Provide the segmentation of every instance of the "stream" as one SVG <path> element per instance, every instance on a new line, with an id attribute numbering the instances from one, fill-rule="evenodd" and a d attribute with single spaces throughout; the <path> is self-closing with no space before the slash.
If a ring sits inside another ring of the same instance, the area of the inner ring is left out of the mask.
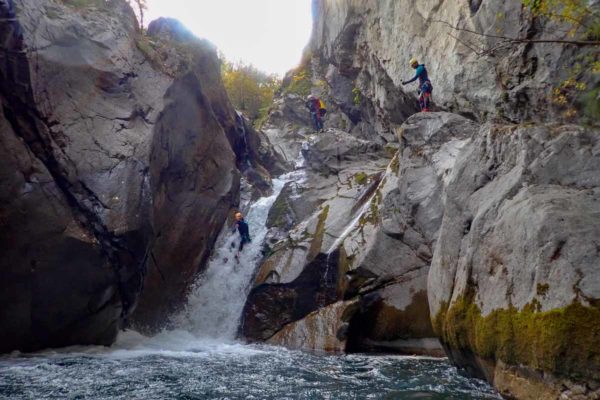
<path id="1" fill-rule="evenodd" d="M 499 399 L 498 395 L 487 383 L 464 376 L 445 359 L 412 356 L 351 354 L 321 355 L 263 345 L 248 345 L 236 340 L 237 327 L 256 267 L 262 256 L 260 251 L 267 232 L 265 223 L 271 206 L 286 182 L 302 180 L 302 168 L 273 180 L 274 194 L 255 201 L 249 208 L 246 217 L 251 229 L 252 243 L 245 248 L 238 263 L 235 258 L 239 236 L 226 226 L 220 236 L 206 271 L 196 284 L 182 313 L 173 318 L 175 328 L 150 338 L 133 331 L 122 332 L 113 347 L 79 346 L 30 354 L 14 353 L 0 357 L 0 399 L 318 399 Z"/>

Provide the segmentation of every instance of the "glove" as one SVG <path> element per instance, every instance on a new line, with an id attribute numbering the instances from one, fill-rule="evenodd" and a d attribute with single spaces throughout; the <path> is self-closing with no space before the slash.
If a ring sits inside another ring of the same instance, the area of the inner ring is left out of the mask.
<path id="1" fill-rule="evenodd" d="M 406 82 L 404 81 L 401 82 L 402 85 L 406 85 Z"/>

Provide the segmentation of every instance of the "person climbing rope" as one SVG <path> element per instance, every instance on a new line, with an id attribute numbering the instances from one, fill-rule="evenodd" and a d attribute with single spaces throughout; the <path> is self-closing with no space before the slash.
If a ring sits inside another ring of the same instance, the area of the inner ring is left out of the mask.
<path id="1" fill-rule="evenodd" d="M 236 259 L 238 258 L 239 254 L 243 249 L 244 245 L 251 242 L 251 238 L 249 232 L 249 226 L 245 221 L 241 212 L 237 212 L 235 215 L 235 222 L 234 233 L 235 231 L 236 227 L 241 237 L 241 238 L 238 250 L 238 254 L 236 254 Z"/>
<path id="2" fill-rule="evenodd" d="M 414 77 L 407 81 L 402 81 L 402 86 L 413 82 L 419 78 L 419 104 L 422 112 L 426 112 L 430 111 L 430 106 L 431 98 L 433 87 L 430 80 L 429 80 L 427 71 L 424 64 L 419 64 L 418 59 L 412 58 L 409 63 L 413 69 L 416 69 L 416 73 Z"/>
<path id="3" fill-rule="evenodd" d="M 311 94 L 306 99 L 305 105 L 310 112 L 313 123 L 314 128 L 316 132 L 323 132 L 323 123 L 322 119 L 326 112 L 325 106 L 324 102 L 317 97 Z"/>

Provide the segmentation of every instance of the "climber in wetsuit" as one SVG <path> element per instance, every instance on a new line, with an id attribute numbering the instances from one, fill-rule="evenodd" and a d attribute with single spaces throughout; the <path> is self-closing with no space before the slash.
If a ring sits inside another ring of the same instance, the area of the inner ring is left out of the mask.
<path id="1" fill-rule="evenodd" d="M 424 64 L 419 64 L 417 60 L 414 58 L 409 61 L 412 68 L 416 69 L 416 73 L 414 77 L 407 81 L 403 81 L 402 84 L 405 85 L 413 82 L 418 79 L 419 81 L 419 101 L 420 107 L 422 112 L 430 111 L 430 105 L 432 90 L 433 88 L 430 80 L 429 80 L 427 71 Z"/>
<path id="2" fill-rule="evenodd" d="M 324 108 L 322 105 L 322 101 L 317 97 L 311 94 L 307 98 L 305 104 L 309 111 L 313 122 L 314 128 L 316 132 L 323 132 L 323 123 L 322 118 L 324 114 Z"/>
<path id="3" fill-rule="evenodd" d="M 252 242 L 249 233 L 249 226 L 245 221 L 243 217 L 242 213 L 238 212 L 235 215 L 235 226 L 240 234 L 241 238 L 239 249 L 240 253 L 242 251 L 245 244 Z"/>

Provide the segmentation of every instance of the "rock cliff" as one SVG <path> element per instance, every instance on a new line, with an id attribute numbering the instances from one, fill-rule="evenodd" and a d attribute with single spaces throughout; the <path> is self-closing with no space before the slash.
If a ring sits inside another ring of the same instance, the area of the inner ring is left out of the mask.
<path id="1" fill-rule="evenodd" d="M 75 344 L 110 344 L 127 318 L 141 328 L 156 329 L 185 297 L 187 288 L 207 257 L 231 207 L 238 203 L 240 171 L 268 192 L 269 176 L 260 160 L 277 170 L 280 161 L 272 159 L 264 138 L 247 126 L 230 104 L 220 80 L 220 71 L 215 49 L 209 43 L 195 38 L 174 20 L 160 20 L 150 27 L 148 37 L 140 34 L 134 14 L 125 1 L 71 3 L 51 0 L 0 1 L 1 62 L 0 67 L 0 142 L 0 253 L 0 351 L 27 350 Z"/>
<path id="2" fill-rule="evenodd" d="M 315 18 L 311 43 L 299 67 L 290 72 L 263 128 L 276 150 L 291 162 L 301 153 L 305 179 L 283 190 L 272 211 L 271 254 L 261 266 L 244 312 L 242 333 L 246 338 L 305 349 L 340 351 L 388 350 L 439 354 L 438 337 L 451 361 L 473 374 L 491 381 L 508 398 L 596 398 L 599 394 L 598 365 L 600 254 L 597 250 L 599 218 L 598 77 L 591 66 L 598 61 L 597 47 L 550 42 L 563 27 L 558 21 L 533 15 L 520 1 L 352 1 L 317 0 L 312 3 Z M 406 62 L 413 56 L 426 63 L 433 83 L 436 109 L 446 111 L 415 115 L 416 97 L 400 83 L 413 75 Z M 328 106 L 324 133 L 314 134 L 302 100 L 310 93 L 320 96 Z"/>
<path id="3" fill-rule="evenodd" d="M 445 196 L 444 218 L 434 255 L 429 280 L 429 297 L 436 328 L 454 361 L 495 383 L 501 392 L 521 398 L 534 398 L 539 386 L 545 386 L 545 398 L 557 397 L 570 386 L 568 380 L 590 381 L 588 389 L 596 391 L 600 368 L 599 357 L 600 311 L 598 307 L 600 277 L 598 245 L 600 216 L 598 171 L 600 167 L 598 131 L 570 125 L 505 126 L 485 125 L 463 150 L 450 177 Z"/>

